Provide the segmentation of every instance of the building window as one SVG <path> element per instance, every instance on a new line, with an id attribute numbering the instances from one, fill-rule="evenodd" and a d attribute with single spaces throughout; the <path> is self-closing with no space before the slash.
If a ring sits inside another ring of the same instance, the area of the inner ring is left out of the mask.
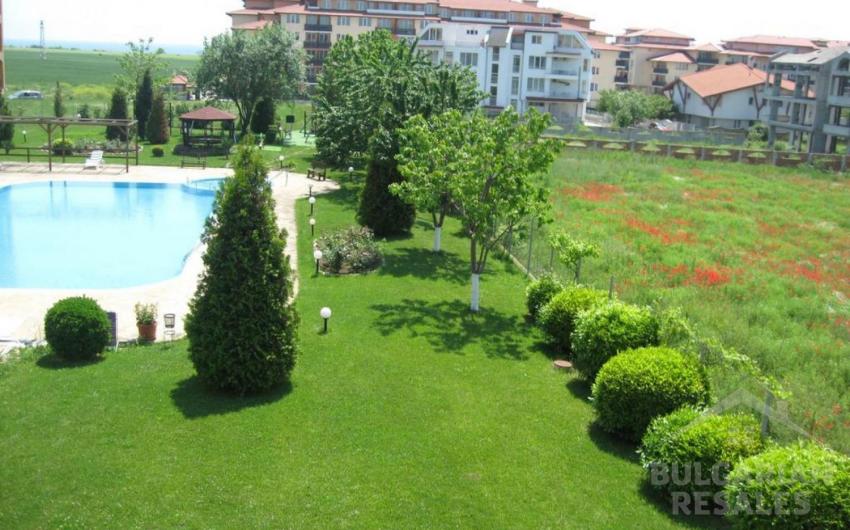
<path id="1" fill-rule="evenodd" d="M 359 26 L 364 27 L 370 27 L 371 25 L 371 19 L 368 17 L 361 17 L 359 21 Z"/>
<path id="2" fill-rule="evenodd" d="M 536 45 L 542 44 L 542 35 L 533 35 L 531 39 L 532 44 L 538 44 Z"/>
<path id="3" fill-rule="evenodd" d="M 493 48 L 493 52 L 492 59 L 494 61 L 498 61 L 500 57 L 500 48 Z"/>
<path id="4" fill-rule="evenodd" d="M 525 23 L 533 23 L 534 21 L 534 16 L 531 14 L 526 14 L 524 18 L 525 18 Z"/>
<path id="5" fill-rule="evenodd" d="M 687 63 L 679 63 L 676 68 L 680 71 L 687 71 L 689 67 L 689 64 Z"/>
<path id="6" fill-rule="evenodd" d="M 350 26 L 350 17 L 346 16 L 339 16 L 337 19 L 337 24 L 343 26 Z"/>
<path id="7" fill-rule="evenodd" d="M 478 63 L 478 54 L 476 53 L 461 52 L 459 57 L 461 65 L 471 67 L 477 67 Z"/>
<path id="8" fill-rule="evenodd" d="M 446 51 L 445 54 L 444 58 L 444 62 L 447 64 L 452 64 L 453 62 L 453 52 L 451 51 Z"/>
<path id="9" fill-rule="evenodd" d="M 349 5 L 348 0 L 338 0 L 338 9 L 341 10 L 349 10 Z"/>
<path id="10" fill-rule="evenodd" d="M 601 59 L 601 53 L 598 51 L 594 50 L 593 53 L 594 60 L 595 59 Z"/>
<path id="11" fill-rule="evenodd" d="M 442 41 L 442 28 L 430 28 L 425 34 L 423 40 L 430 41 Z"/>
<path id="12" fill-rule="evenodd" d="M 367 2 L 362 0 L 358 0 L 357 3 L 357 10 L 360 11 L 366 11 L 367 9 Z"/>
<path id="13" fill-rule="evenodd" d="M 321 0 L 320 4 L 322 9 L 332 9 L 332 1 L 330 0 Z"/>
<path id="14" fill-rule="evenodd" d="M 467 29 L 466 32 L 467 35 L 478 35 L 478 30 L 476 29 Z"/>
<path id="15" fill-rule="evenodd" d="M 512 99 L 510 103 L 511 107 L 515 109 L 516 110 L 518 110 L 518 100 L 516 99 Z"/>
<path id="16" fill-rule="evenodd" d="M 545 92 L 545 79 L 541 78 L 527 78 L 527 90 L 530 92 Z"/>
<path id="17" fill-rule="evenodd" d="M 546 57 L 538 56 L 529 56 L 529 66 L 528 64 L 529 69 L 542 70 L 546 70 Z"/>
<path id="18" fill-rule="evenodd" d="M 520 72 L 521 62 L 521 56 L 516 54 L 513 58 L 512 72 L 514 73 L 518 73 Z"/>
<path id="19" fill-rule="evenodd" d="M 600 71 L 599 72 L 599 67 L 594 67 L 596 66 L 592 67 L 592 74 L 595 75 L 599 75 Z"/>
<path id="20" fill-rule="evenodd" d="M 511 89 L 511 96 L 515 96 L 519 94 L 520 79 L 519 77 L 514 77 L 512 78 Z"/>
<path id="21" fill-rule="evenodd" d="M 287 14 L 286 21 L 287 23 L 291 23 L 295 24 L 300 23 L 300 15 L 296 14 Z"/>
<path id="22" fill-rule="evenodd" d="M 499 74 L 499 66 L 496 62 L 491 65 L 491 84 L 498 84 Z"/>
<path id="23" fill-rule="evenodd" d="M 387 29 L 391 29 L 393 25 L 392 23 L 392 19 L 386 18 L 379 18 L 378 21 L 378 27 L 381 28 Z"/>
<path id="24" fill-rule="evenodd" d="M 598 90 L 598 84 L 596 83 L 591 83 L 591 89 L 590 87 L 591 92 L 597 92 Z"/>

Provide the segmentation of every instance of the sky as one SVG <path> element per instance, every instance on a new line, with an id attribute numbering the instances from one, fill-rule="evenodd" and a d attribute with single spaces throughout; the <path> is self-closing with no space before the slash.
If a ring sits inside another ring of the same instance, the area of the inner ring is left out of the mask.
<path id="1" fill-rule="evenodd" d="M 612 33 L 619 33 L 626 27 L 657 27 L 669 29 L 692 36 L 700 42 L 722 40 L 746 35 L 761 34 L 850 40 L 850 2 L 846 0 L 772 0 L 768 2 L 748 0 L 714 0 L 710 2 L 674 0 L 590 0 L 583 2 L 572 0 L 542 0 L 540 4 L 592 17 L 596 20 L 593 27 Z M 224 12 L 242 7 L 241 0 L 4 0 L 4 32 L 7 39 L 39 39 L 39 20 L 45 20 L 47 41 L 124 42 L 152 36 L 160 44 L 200 45 L 204 37 L 217 34 L 229 28 L 229 19 Z M 803 17 L 800 12 L 801 5 L 805 8 Z"/>

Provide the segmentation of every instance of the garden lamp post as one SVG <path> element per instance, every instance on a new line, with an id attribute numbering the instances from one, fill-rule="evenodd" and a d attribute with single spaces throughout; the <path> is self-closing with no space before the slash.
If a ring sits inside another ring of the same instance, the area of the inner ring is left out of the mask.
<path id="1" fill-rule="evenodd" d="M 315 234 L 316 219 L 312 217 L 311 217 L 309 221 L 309 222 L 311 229 L 311 236 L 314 236 Z"/>
<path id="2" fill-rule="evenodd" d="M 325 307 L 321 309 L 320 314 L 321 317 L 324 321 L 323 333 L 327 335 L 328 329 L 328 322 L 332 315 L 332 311 L 329 307 Z"/>
<path id="3" fill-rule="evenodd" d="M 317 201 L 316 197 L 314 196 L 310 196 L 308 200 L 308 201 L 310 205 L 310 217 L 313 217 L 314 213 L 315 205 Z"/>
<path id="4" fill-rule="evenodd" d="M 278 158 L 279 166 L 282 171 L 284 167 L 284 162 L 285 158 L 282 154 Z"/>
<path id="5" fill-rule="evenodd" d="M 308 184 L 308 196 L 311 197 L 313 196 L 312 190 L 313 188 L 313 184 Z"/>
<path id="6" fill-rule="evenodd" d="M 22 130 L 22 134 L 24 139 L 24 144 L 28 143 L 27 142 L 27 132 L 26 130 Z"/>
<path id="7" fill-rule="evenodd" d="M 316 275 L 319 275 L 320 271 L 320 262 L 323 257 L 323 253 L 320 249 L 316 249 L 313 254 L 316 264 Z"/>
<path id="8" fill-rule="evenodd" d="M 353 177 L 354 170 L 353 166 L 349 166 L 348 171 L 350 180 L 354 178 Z"/>

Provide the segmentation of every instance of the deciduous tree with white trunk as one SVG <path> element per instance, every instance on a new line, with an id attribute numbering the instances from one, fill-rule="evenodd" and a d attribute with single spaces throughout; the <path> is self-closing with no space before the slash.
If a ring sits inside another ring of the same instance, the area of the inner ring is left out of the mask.
<path id="1" fill-rule="evenodd" d="M 558 149 L 556 141 L 542 138 L 542 134 L 550 123 L 550 117 L 532 110 L 523 118 L 510 107 L 493 120 L 479 113 L 466 117 L 455 110 L 434 117 L 426 123 L 420 117 L 410 120 L 402 137 L 402 165 L 407 174 L 413 176 L 411 187 L 428 199 L 433 207 L 443 200 L 449 209 L 458 213 L 464 230 L 470 241 L 470 260 L 472 288 L 470 306 L 473 313 L 480 310 L 480 276 L 484 272 L 489 255 L 504 239 L 509 232 L 515 231 L 524 223 L 534 219 L 544 223 L 549 210 L 548 191 L 542 181 L 542 174 L 549 170 Z"/>

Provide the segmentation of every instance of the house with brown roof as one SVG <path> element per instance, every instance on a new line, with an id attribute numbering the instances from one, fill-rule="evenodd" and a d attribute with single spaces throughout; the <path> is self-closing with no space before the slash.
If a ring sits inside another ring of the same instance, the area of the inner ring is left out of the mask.
<path id="1" fill-rule="evenodd" d="M 747 129 L 757 122 L 766 120 L 768 113 L 768 100 L 765 94 L 765 85 L 768 78 L 768 73 L 743 64 L 717 66 L 711 69 L 682 76 L 668 85 L 665 89 L 683 117 L 683 121 L 704 128 L 718 127 L 728 129 Z M 792 94 L 795 86 L 786 80 L 779 89 L 786 94 Z M 790 106 L 777 110 L 785 116 L 790 112 Z"/>

